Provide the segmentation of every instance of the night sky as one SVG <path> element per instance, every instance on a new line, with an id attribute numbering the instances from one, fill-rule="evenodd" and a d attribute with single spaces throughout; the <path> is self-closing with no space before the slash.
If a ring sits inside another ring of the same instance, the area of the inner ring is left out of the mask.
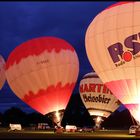
<path id="1" fill-rule="evenodd" d="M 72 94 L 78 93 L 78 89 L 79 83 L 83 75 L 87 73 L 92 71 L 92 68 L 87 58 L 85 47 L 85 34 L 88 27 L 91 22 L 95 16 L 107 7 L 117 2 L 111 1 L 105 2 L 101 1 L 97 2 L 76 2 L 71 2 L 0 2 L 0 54 L 7 60 L 10 53 L 15 47 L 26 41 L 37 37 L 46 36 L 52 36 L 61 38 L 69 42 L 75 49 L 79 58 L 80 66 L 80 70 L 78 80 L 75 88 Z M 13 107 L 18 107 L 26 112 L 33 112 L 34 110 L 32 109 L 18 98 L 10 89 L 6 81 L 4 86 L 0 92 L 0 112 L 3 112 L 9 108 Z"/>

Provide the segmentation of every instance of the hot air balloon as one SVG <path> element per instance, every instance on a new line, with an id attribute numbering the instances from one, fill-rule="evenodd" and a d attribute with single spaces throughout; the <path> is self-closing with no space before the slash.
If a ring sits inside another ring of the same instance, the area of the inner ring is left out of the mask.
<path id="1" fill-rule="evenodd" d="M 111 114 L 112 113 L 119 107 L 121 103 L 120 102 L 112 93 L 103 83 L 96 73 L 94 72 L 90 72 L 83 76 L 82 80 L 80 82 L 79 90 L 81 99 L 89 113 L 95 121 L 95 128 L 99 129 L 102 121 L 109 117 Z"/>
<path id="2" fill-rule="evenodd" d="M 1 90 L 6 80 L 5 71 L 5 61 L 2 55 L 0 55 L 0 90 Z"/>
<path id="3" fill-rule="evenodd" d="M 125 106 L 130 112 L 135 119 L 140 123 L 140 2 L 136 1 L 134 2 L 120 2 L 107 8 L 96 16 L 91 23 L 88 28 L 86 34 L 85 41 L 86 51 L 90 62 L 93 68 L 96 72 L 103 82 L 112 92 Z"/>
<path id="4" fill-rule="evenodd" d="M 61 120 L 63 116 L 64 112 L 76 83 L 79 71 L 79 61 L 75 50 L 69 43 L 62 39 L 54 37 L 39 37 L 41 38 L 36 38 L 28 41 L 18 46 L 12 51 L 7 60 L 6 65 L 6 74 L 9 85 L 15 94 L 23 101 L 35 110 L 39 112 L 44 115 L 47 114 L 52 117 L 53 121 L 58 125 L 61 125 Z"/>

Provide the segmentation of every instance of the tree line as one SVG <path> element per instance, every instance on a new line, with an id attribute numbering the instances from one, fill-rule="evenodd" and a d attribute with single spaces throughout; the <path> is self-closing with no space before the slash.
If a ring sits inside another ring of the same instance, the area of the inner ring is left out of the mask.
<path id="1" fill-rule="evenodd" d="M 27 113 L 21 110 L 20 108 L 13 107 L 3 112 L 5 113 L 0 113 L 0 123 L 1 127 L 8 127 L 9 125 L 9 123 L 18 123 L 22 124 L 23 127 L 28 127 L 32 125 L 32 124 L 45 123 L 49 123 L 47 124 L 51 127 L 54 127 L 54 123 L 52 121 L 47 115 L 43 115 L 37 112 L 29 113 Z M 83 104 L 80 98 L 80 95 L 78 94 L 74 94 L 70 99 L 64 114 L 61 125 L 64 127 L 68 124 L 75 125 L 79 127 L 81 127 L 90 126 L 90 127 L 94 126 L 94 122 Z M 120 112 L 117 110 L 113 113 L 106 119 L 104 121 L 101 126 L 105 128 L 112 128 L 116 129 L 117 128 L 126 129 L 128 128 L 135 123 L 136 123 L 135 121 L 127 109 L 126 109 L 121 112 Z"/>

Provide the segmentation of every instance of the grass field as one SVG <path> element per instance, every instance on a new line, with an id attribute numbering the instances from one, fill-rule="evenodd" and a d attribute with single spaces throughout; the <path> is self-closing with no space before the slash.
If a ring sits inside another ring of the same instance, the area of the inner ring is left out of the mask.
<path id="1" fill-rule="evenodd" d="M 26 140 L 35 139 L 49 139 L 47 140 L 54 139 L 140 139 L 140 136 L 130 135 L 128 134 L 128 130 L 106 130 L 102 131 L 86 132 L 66 132 L 58 134 L 53 132 L 54 131 L 42 131 L 28 130 L 16 131 L 12 131 L 8 132 L 7 130 L 1 130 L 0 133 L 0 139 L 28 139 Z"/>

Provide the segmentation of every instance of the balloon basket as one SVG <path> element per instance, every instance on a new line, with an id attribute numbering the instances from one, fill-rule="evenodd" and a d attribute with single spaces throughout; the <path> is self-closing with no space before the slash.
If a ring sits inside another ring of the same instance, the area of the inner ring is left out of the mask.
<path id="1" fill-rule="evenodd" d="M 64 109 L 62 110 L 60 110 L 48 113 L 47 115 L 53 122 L 56 128 L 57 127 L 61 127 L 61 123 L 64 113 Z"/>
<path id="2" fill-rule="evenodd" d="M 104 117 L 98 116 L 92 116 L 95 123 L 94 129 L 96 130 L 100 130 L 101 128 L 101 124 L 104 120 Z"/>

